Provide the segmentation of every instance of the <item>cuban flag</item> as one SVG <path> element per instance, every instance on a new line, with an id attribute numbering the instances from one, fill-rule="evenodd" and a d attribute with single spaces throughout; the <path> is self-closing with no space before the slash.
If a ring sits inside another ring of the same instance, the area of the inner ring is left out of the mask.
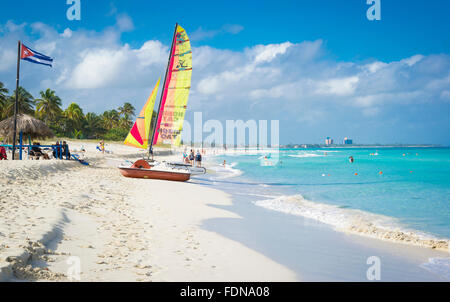
<path id="1" fill-rule="evenodd" d="M 21 44 L 21 59 L 24 60 L 28 61 L 33 63 L 40 64 L 52 67 L 53 59 L 29 48 L 23 44 Z"/>

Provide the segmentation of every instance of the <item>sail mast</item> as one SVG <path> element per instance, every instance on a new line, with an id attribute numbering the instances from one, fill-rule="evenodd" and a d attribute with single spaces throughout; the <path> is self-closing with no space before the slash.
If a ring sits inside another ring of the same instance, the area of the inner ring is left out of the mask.
<path id="1" fill-rule="evenodd" d="M 152 133 L 151 134 L 151 138 L 149 137 L 150 144 L 149 145 L 149 152 L 153 157 L 153 146 L 157 123 L 159 118 L 161 106 L 166 86 L 166 83 L 170 65 L 170 62 L 173 54 L 174 46 L 175 41 L 176 43 L 176 38 L 178 23 L 176 23 L 173 37 L 169 55 L 168 62 L 164 79 L 164 83 L 162 87 L 163 87 L 161 93 L 160 100 L 157 113 L 153 127 Z"/>

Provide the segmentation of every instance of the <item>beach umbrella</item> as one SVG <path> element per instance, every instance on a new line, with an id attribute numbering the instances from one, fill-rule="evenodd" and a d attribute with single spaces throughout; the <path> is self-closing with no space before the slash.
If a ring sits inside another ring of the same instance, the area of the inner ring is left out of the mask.
<path id="1" fill-rule="evenodd" d="M 55 136 L 52 131 L 44 122 L 40 120 L 25 114 L 17 114 L 17 124 L 16 135 L 21 134 L 32 139 L 40 138 L 43 139 Z M 0 122 L 0 136 L 4 138 L 9 138 L 12 140 L 14 133 L 14 116 Z"/>

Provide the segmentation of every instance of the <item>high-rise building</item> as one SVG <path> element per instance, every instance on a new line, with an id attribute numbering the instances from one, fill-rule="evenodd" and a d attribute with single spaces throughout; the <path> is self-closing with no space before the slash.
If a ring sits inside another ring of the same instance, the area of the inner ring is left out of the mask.
<path id="1" fill-rule="evenodd" d="M 328 145 L 332 145 L 333 143 L 333 139 L 332 139 L 329 137 L 327 137 L 325 141 L 325 144 Z"/>
<path id="2" fill-rule="evenodd" d="M 346 137 L 345 136 L 343 143 L 345 145 L 349 145 L 353 144 L 353 140 Z"/>

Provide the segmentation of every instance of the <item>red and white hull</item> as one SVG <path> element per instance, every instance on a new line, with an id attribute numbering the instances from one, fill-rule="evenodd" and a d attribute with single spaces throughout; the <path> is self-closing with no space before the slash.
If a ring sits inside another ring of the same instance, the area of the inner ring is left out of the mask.
<path id="1" fill-rule="evenodd" d="M 123 176 L 131 178 L 155 179 L 174 181 L 186 181 L 190 179 L 190 174 L 188 173 L 173 172 L 165 171 L 161 171 L 149 169 L 139 168 L 133 168 L 119 167 L 120 172 Z"/>

